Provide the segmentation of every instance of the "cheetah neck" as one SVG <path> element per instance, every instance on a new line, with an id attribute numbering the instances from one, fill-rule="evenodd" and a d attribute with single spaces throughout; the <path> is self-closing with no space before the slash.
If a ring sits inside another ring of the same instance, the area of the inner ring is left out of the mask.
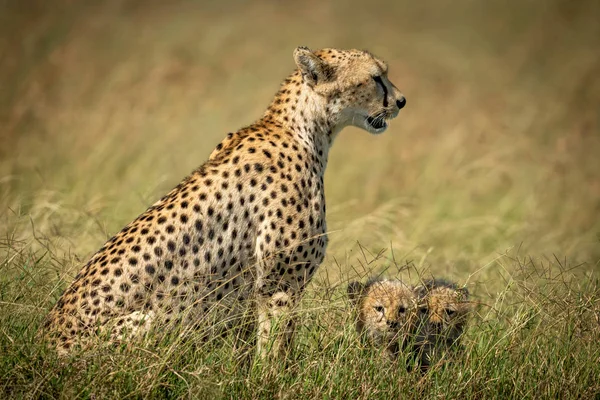
<path id="1" fill-rule="evenodd" d="M 292 133 L 298 141 L 326 165 L 329 150 L 338 131 L 328 114 L 328 106 L 326 98 L 317 94 L 306 84 L 302 80 L 301 74 L 297 71 L 284 81 L 284 82 L 261 120 L 267 123 L 270 122 L 284 127 Z"/>

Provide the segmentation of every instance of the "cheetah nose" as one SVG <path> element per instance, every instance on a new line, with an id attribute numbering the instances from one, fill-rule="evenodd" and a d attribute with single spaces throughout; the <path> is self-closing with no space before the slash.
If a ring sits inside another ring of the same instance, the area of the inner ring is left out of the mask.
<path id="1" fill-rule="evenodd" d="M 396 104 L 399 109 L 402 109 L 406 104 L 406 100 L 404 96 L 402 97 L 396 101 Z"/>
<path id="2" fill-rule="evenodd" d="M 400 323 L 396 321 L 388 321 L 388 326 L 392 329 L 396 330 L 400 328 Z"/>

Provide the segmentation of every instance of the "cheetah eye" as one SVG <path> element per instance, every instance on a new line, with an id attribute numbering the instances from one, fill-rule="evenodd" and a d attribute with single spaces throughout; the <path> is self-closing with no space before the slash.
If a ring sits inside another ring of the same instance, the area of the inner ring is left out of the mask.
<path id="1" fill-rule="evenodd" d="M 382 313 L 384 312 L 384 308 L 385 307 L 381 306 L 377 305 L 379 306 L 374 306 L 375 311 L 380 312 L 378 313 Z"/>
<path id="2" fill-rule="evenodd" d="M 380 76 L 375 76 L 371 78 L 376 82 L 376 83 L 379 88 L 380 88 L 385 94 L 386 90 L 385 86 Z"/>
<path id="3" fill-rule="evenodd" d="M 448 316 L 451 316 L 455 314 L 457 312 L 454 310 L 450 309 L 446 309 L 445 311 Z"/>
<path id="4" fill-rule="evenodd" d="M 404 306 L 400 306 L 398 310 L 399 313 L 401 314 L 405 313 L 406 309 Z"/>

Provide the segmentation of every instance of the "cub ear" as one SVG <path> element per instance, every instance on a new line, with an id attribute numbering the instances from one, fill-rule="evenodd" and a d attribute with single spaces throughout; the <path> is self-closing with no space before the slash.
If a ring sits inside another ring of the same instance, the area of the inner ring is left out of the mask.
<path id="1" fill-rule="evenodd" d="M 355 304 L 357 303 L 365 287 L 365 285 L 360 282 L 356 281 L 355 281 L 348 283 L 347 292 L 348 296 L 351 302 Z"/>
<path id="2" fill-rule="evenodd" d="M 425 296 L 426 295 L 428 291 L 425 285 L 417 285 L 412 287 L 413 292 L 415 293 L 417 297 L 421 298 Z"/>
<path id="3" fill-rule="evenodd" d="M 469 292 L 466 286 L 465 287 L 461 287 L 456 290 L 461 296 L 462 300 L 465 301 L 469 299 Z"/>
<path id="4" fill-rule="evenodd" d="M 328 79 L 330 69 L 326 62 L 321 59 L 316 55 L 307 47 L 300 46 L 296 48 L 293 53 L 294 59 L 302 75 L 305 82 L 311 86 L 313 86 Z"/>

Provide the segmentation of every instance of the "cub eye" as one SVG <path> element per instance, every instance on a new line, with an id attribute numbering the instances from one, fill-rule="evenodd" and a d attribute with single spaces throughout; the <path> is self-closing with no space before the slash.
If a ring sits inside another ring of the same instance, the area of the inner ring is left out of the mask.
<path id="1" fill-rule="evenodd" d="M 455 314 L 457 312 L 454 310 L 450 309 L 446 309 L 445 311 L 448 316 L 451 316 Z"/>
<path id="2" fill-rule="evenodd" d="M 378 313 L 383 313 L 384 311 L 384 307 L 379 305 L 374 307 L 375 311 L 380 312 Z"/>
<path id="3" fill-rule="evenodd" d="M 404 306 L 400 306 L 398 310 L 399 313 L 401 314 L 405 313 L 406 309 Z"/>
<path id="4" fill-rule="evenodd" d="M 377 85 L 385 94 L 386 90 L 385 86 L 380 76 L 375 76 L 372 78 L 376 83 Z"/>

